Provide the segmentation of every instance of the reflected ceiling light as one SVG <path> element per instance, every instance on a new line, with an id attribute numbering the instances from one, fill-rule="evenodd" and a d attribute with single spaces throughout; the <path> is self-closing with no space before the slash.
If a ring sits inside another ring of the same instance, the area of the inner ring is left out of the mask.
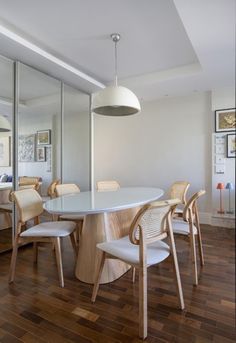
<path id="1" fill-rule="evenodd" d="M 98 114 L 109 116 L 125 116 L 134 114 L 139 113 L 141 109 L 139 101 L 135 94 L 130 90 L 125 87 L 118 86 L 117 79 L 117 43 L 120 39 L 120 34 L 116 33 L 110 35 L 115 45 L 115 77 L 114 86 L 110 86 L 100 91 L 93 96 L 92 103 L 92 111 Z"/>
<path id="2" fill-rule="evenodd" d="M 4 116 L 0 115 L 0 132 L 7 132 L 11 131 L 11 127 L 9 122 Z"/>

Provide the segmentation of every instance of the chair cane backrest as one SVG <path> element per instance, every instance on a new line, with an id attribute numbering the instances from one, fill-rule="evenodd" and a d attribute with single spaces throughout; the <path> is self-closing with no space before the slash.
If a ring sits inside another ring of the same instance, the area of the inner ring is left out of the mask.
<path id="1" fill-rule="evenodd" d="M 19 218 L 22 224 L 23 223 L 24 223 L 31 219 L 36 217 L 40 215 L 43 211 L 43 202 L 39 194 L 36 190 L 32 189 L 23 189 L 25 190 L 20 190 L 12 192 L 12 200 L 15 201 L 19 214 Z"/>
<path id="2" fill-rule="evenodd" d="M 55 190 L 56 192 L 56 185 L 60 184 L 60 179 L 56 179 L 55 181 L 54 179 L 48 187 L 47 191 L 47 195 L 51 198 L 55 197 L 56 195 Z"/>
<path id="3" fill-rule="evenodd" d="M 28 183 L 23 184 L 19 184 L 19 185 L 18 189 L 20 190 L 29 189 L 33 189 L 37 191 L 39 190 L 40 186 L 39 182 L 34 182 L 36 183 L 32 183 L 26 184 Z"/>
<path id="4" fill-rule="evenodd" d="M 195 215 L 198 215 L 197 211 L 197 207 L 196 203 L 200 196 L 204 195 L 207 192 L 204 190 L 200 190 L 192 195 L 192 196 L 187 202 L 184 208 L 183 213 L 183 218 L 185 221 L 194 220 Z"/>
<path id="5" fill-rule="evenodd" d="M 151 243 L 161 239 L 163 239 L 167 236 L 167 232 L 169 225 L 169 221 L 174 210 L 176 206 L 180 203 L 179 199 L 172 199 L 170 200 L 153 202 L 142 207 L 134 219 L 131 225 L 129 235 L 131 243 L 136 244 L 136 245 L 140 244 L 140 232 L 144 241 L 145 239 L 145 243 Z"/>
<path id="6" fill-rule="evenodd" d="M 173 183 L 170 189 L 170 198 L 173 199 L 178 199 L 180 200 L 182 204 L 186 204 L 186 194 L 188 189 L 190 185 L 191 184 L 185 181 L 175 181 L 177 182 Z"/>
<path id="7" fill-rule="evenodd" d="M 98 191 L 114 191 L 119 189 L 120 187 L 119 183 L 117 181 L 113 180 L 108 180 L 110 181 L 98 181 L 96 185 Z"/>
<path id="8" fill-rule="evenodd" d="M 80 188 L 75 184 L 57 184 L 55 188 L 55 192 L 57 197 L 59 197 L 65 195 L 71 194 L 78 193 L 80 192 Z"/>

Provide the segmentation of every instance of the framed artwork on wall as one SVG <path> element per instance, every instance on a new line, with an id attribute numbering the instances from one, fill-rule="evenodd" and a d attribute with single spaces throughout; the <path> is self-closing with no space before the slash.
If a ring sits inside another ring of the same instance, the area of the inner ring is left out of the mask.
<path id="1" fill-rule="evenodd" d="M 226 137 L 227 154 L 227 158 L 235 158 L 236 156 L 236 135 L 234 134 L 228 134 Z"/>
<path id="2" fill-rule="evenodd" d="M 0 166 L 2 167 L 6 167 L 10 166 L 10 137 L 1 137 L 0 140 Z"/>
<path id="3" fill-rule="evenodd" d="M 51 130 L 49 129 L 47 130 L 43 130 L 37 131 L 37 145 L 47 145 L 51 144 Z"/>
<path id="4" fill-rule="evenodd" d="M 45 160 L 45 147 L 37 147 L 36 156 L 36 160 L 39 162 L 44 162 Z"/>
<path id="5" fill-rule="evenodd" d="M 18 158 L 19 162 L 34 162 L 35 160 L 35 134 L 31 134 L 27 135 L 20 135 L 18 141 Z"/>
<path id="6" fill-rule="evenodd" d="M 230 109 L 215 110 L 215 132 L 226 132 L 235 131 L 236 129 L 236 111 L 235 107 Z"/>

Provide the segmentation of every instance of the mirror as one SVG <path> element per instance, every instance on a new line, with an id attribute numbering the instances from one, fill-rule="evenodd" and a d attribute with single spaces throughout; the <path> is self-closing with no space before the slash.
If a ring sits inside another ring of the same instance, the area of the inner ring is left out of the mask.
<path id="1" fill-rule="evenodd" d="M 12 126 L 13 100 L 13 62 L 1 56 L 0 57 L 0 252 L 6 251 L 12 248 L 12 205 L 9 200 L 9 195 L 12 188 L 12 153 L 11 140 L 12 132 L 11 130 Z"/>
<path id="2" fill-rule="evenodd" d="M 46 197 L 48 188 L 53 179 L 61 179 L 61 82 L 47 75 L 20 63 L 19 84 L 18 139 L 18 170 L 19 188 L 33 186 L 38 182 L 38 191 L 42 197 Z"/>

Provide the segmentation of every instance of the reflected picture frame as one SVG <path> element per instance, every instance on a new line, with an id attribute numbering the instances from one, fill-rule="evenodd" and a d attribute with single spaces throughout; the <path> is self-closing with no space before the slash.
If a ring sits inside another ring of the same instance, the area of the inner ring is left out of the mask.
<path id="1" fill-rule="evenodd" d="M 10 165 L 11 160 L 10 159 L 10 137 L 0 137 L 0 167 L 9 167 Z"/>
<path id="2" fill-rule="evenodd" d="M 37 131 L 37 145 L 50 145 L 51 143 L 51 130 L 49 129 L 47 130 L 43 130 Z"/>
<path id="3" fill-rule="evenodd" d="M 227 158 L 235 158 L 236 156 L 236 135 L 234 134 L 230 134 L 226 135 L 226 146 Z"/>
<path id="4" fill-rule="evenodd" d="M 215 132 L 232 132 L 236 130 L 236 109 L 234 108 L 230 108 L 228 109 L 224 109 L 216 110 L 215 113 Z"/>
<path id="5" fill-rule="evenodd" d="M 36 158 L 37 162 L 45 162 L 46 158 L 45 149 L 45 147 L 37 147 L 36 154 Z"/>

